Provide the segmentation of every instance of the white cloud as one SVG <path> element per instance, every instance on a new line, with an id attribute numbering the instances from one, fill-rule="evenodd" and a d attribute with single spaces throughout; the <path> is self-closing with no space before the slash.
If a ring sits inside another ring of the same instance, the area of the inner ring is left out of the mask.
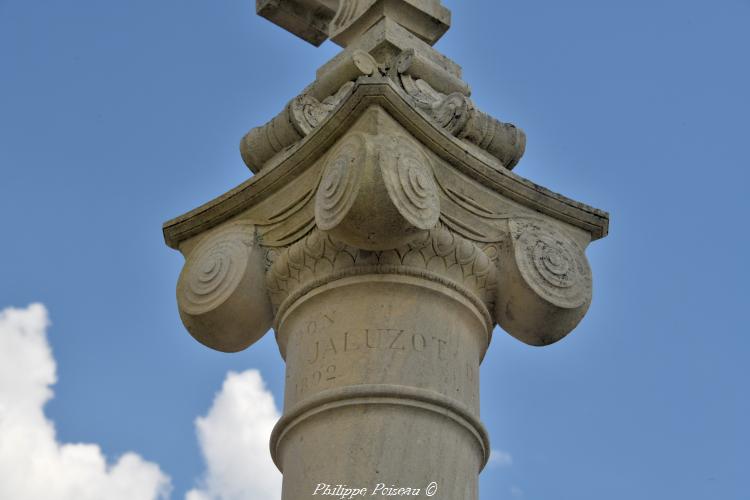
<path id="1" fill-rule="evenodd" d="M 51 387 L 56 381 L 56 365 L 45 333 L 49 323 L 46 309 L 40 304 L 34 304 L 25 309 L 10 308 L 0 311 L 0 478 L 0 498 L 18 500 L 150 500 L 170 498 L 171 481 L 156 464 L 144 460 L 135 453 L 126 453 L 112 464 L 108 464 L 99 446 L 92 444 L 64 444 L 57 442 L 54 424 L 44 416 L 44 404 L 54 396 Z M 268 446 L 271 431 L 279 416 L 272 394 L 266 389 L 259 371 L 249 370 L 242 373 L 229 373 L 206 416 L 197 418 L 195 422 L 199 441 L 206 463 L 206 473 L 199 487 L 187 493 L 185 500 L 275 500 L 280 497 L 281 475 L 271 461 Z"/>
<path id="2" fill-rule="evenodd" d="M 46 337 L 48 323 L 47 310 L 41 304 L 34 304 L 25 309 L 8 308 L 0 312 L 0 478 L 0 498 L 18 500 L 151 500 L 168 498 L 171 487 L 169 478 L 157 466 L 132 453 L 126 453 L 113 464 L 108 464 L 99 447 L 93 444 L 62 444 L 57 442 L 54 425 L 44 415 L 43 406 L 54 395 L 49 387 L 56 382 L 56 365 Z"/>
<path id="3" fill-rule="evenodd" d="M 519 487 L 515 486 L 512 486 L 510 490 L 511 496 L 512 498 L 517 499 L 521 499 L 524 497 L 524 493 Z"/>
<path id="4" fill-rule="evenodd" d="M 506 467 L 512 465 L 513 463 L 512 455 L 508 452 L 501 450 L 496 449 L 492 449 L 491 451 L 489 463 L 490 466 L 499 467 Z"/>
<path id="5" fill-rule="evenodd" d="M 257 370 L 249 370 L 241 373 L 229 372 L 207 415 L 196 419 L 196 427 L 199 441 L 207 466 L 207 471 L 200 488 L 191 490 L 186 496 L 186 500 L 277 500 L 281 493 L 281 475 L 271 460 L 268 445 L 271 431 L 279 416 L 272 394 L 265 387 L 260 374 Z"/>

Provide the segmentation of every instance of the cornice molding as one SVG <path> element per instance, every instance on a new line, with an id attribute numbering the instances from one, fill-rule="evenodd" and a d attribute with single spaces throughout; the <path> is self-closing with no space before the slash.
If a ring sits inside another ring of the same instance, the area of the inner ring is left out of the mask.
<path id="1" fill-rule="evenodd" d="M 454 136 L 434 122 L 423 112 L 415 108 L 410 97 L 391 80 L 385 77 L 361 77 L 323 122 L 297 143 L 270 160 L 260 173 L 224 194 L 197 208 L 165 223 L 163 227 L 164 240 L 171 248 L 179 248 L 181 243 L 241 214 L 269 197 L 313 166 L 366 110 L 374 106 L 381 107 L 428 149 L 454 167 L 457 171 L 489 188 L 497 194 L 538 212 L 586 231 L 594 241 L 607 235 L 609 219 L 608 213 L 573 200 L 534 183 L 506 169 L 499 160 Z"/>

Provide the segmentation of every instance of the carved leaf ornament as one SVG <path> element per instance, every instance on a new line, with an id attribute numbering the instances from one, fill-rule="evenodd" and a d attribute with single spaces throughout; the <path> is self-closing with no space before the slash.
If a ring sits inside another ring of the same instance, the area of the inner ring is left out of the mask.
<path id="1" fill-rule="evenodd" d="M 390 113 L 381 121 L 392 125 L 345 130 L 302 176 L 306 187 L 294 186 L 278 208 L 267 204 L 254 219 L 251 211 L 210 230 L 190 251 L 178 284 L 177 296 L 182 320 L 195 338 L 213 348 L 226 351 L 241 350 L 259 339 L 274 322 L 274 310 L 301 290 L 350 273 L 412 273 L 459 289 L 485 313 L 490 327 L 495 321 L 518 340 L 534 345 L 546 345 L 565 337 L 583 317 L 591 301 L 591 272 L 582 246 L 569 235 L 560 221 L 536 216 L 533 211 L 480 185 L 434 154 Z M 251 130 L 242 141 L 242 156 L 255 173 L 293 153 L 295 145 L 316 132 L 354 94 L 360 82 L 374 82 L 392 89 L 425 119 L 450 134 L 489 153 L 501 162 L 491 168 L 509 171 L 523 155 L 526 135 L 519 129 L 479 111 L 470 99 L 469 85 L 439 69 L 413 51 L 404 51 L 389 67 L 357 49 L 287 105 L 281 113 L 265 125 Z M 378 113 L 389 113 L 375 104 Z"/>

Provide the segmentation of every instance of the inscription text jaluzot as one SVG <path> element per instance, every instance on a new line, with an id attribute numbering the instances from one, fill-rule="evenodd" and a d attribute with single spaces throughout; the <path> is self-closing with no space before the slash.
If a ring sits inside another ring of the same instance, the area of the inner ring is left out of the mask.
<path id="1" fill-rule="evenodd" d="M 337 338 L 332 336 L 314 343 L 307 361 L 312 364 L 331 356 L 343 353 L 371 350 L 385 350 L 417 352 L 423 352 L 431 350 L 438 360 L 446 360 L 448 341 L 436 336 L 424 334 L 393 328 L 385 329 L 365 329 L 348 331 Z"/>

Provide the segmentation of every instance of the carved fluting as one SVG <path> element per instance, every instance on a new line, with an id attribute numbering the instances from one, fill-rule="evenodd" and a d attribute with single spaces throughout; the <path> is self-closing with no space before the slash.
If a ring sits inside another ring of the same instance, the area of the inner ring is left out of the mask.
<path id="1" fill-rule="evenodd" d="M 178 282 L 177 298 L 180 315 L 187 329 L 197 340 L 214 349 L 230 352 L 244 349 L 259 339 L 272 325 L 272 312 L 264 281 L 264 253 L 257 244 L 255 226 L 247 223 L 232 223 L 207 236 L 188 256 Z"/>
<path id="2" fill-rule="evenodd" d="M 329 234 L 316 230 L 284 251 L 276 253 L 272 258 L 273 262 L 267 274 L 267 285 L 274 309 L 281 309 L 303 294 L 330 281 L 358 274 L 398 274 L 418 276 L 450 286 L 468 296 L 482 312 L 494 302 L 496 269 L 489 257 L 473 243 L 441 227 L 424 232 L 420 239 L 397 249 L 375 252 L 355 248 L 335 239 Z M 283 311 L 277 311 L 277 321 Z"/>
<path id="3" fill-rule="evenodd" d="M 421 109 L 435 122 L 455 136 L 480 147 L 501 161 L 507 169 L 512 169 L 520 160 L 525 150 L 526 139 L 523 131 L 512 124 L 502 122 L 477 109 L 469 98 L 461 92 L 446 94 L 437 91 L 425 80 L 413 77 L 407 73 L 399 75 L 399 80 L 404 89 L 413 99 L 416 106 Z"/>
<path id="4" fill-rule="evenodd" d="M 418 237 L 420 233 L 435 226 L 440 217 L 440 205 L 437 188 L 430 163 L 417 144 L 403 137 L 395 136 L 380 138 L 365 134 L 352 133 L 336 146 L 327 160 L 322 180 L 316 196 L 315 213 L 318 227 L 352 246 L 373 251 L 397 248 Z"/>
<path id="5" fill-rule="evenodd" d="M 539 220 L 525 219 L 509 220 L 511 243 L 500 258 L 497 297 L 495 309 L 497 322 L 512 335 L 527 343 L 534 345 L 547 345 L 563 338 L 579 323 L 589 306 L 592 294 L 590 268 L 582 248 L 572 239 L 550 224 Z"/>
<path id="6" fill-rule="evenodd" d="M 334 32 L 351 23 L 356 17 L 360 16 L 367 7 L 372 4 L 372 0 L 349 0 L 339 2 L 339 8 L 331 22 L 329 31 Z"/>

